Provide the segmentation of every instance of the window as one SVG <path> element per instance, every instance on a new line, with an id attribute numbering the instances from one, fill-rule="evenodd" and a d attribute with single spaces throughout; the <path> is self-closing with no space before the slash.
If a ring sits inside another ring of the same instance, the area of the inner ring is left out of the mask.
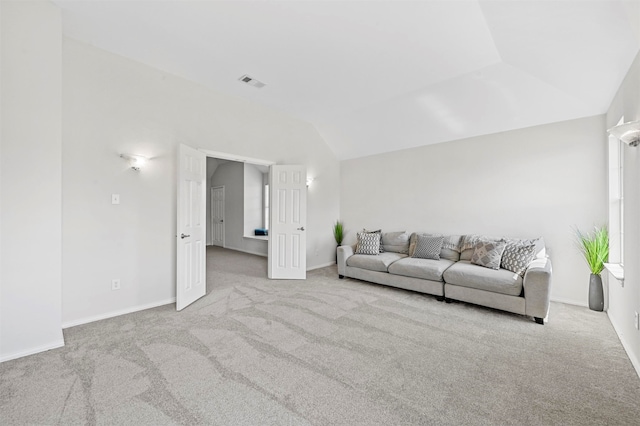
<path id="1" fill-rule="evenodd" d="M 624 150 L 621 141 L 613 136 L 609 136 L 609 230 L 610 238 L 609 259 L 609 263 L 622 265 L 624 257 L 624 177 L 623 173 L 624 157 Z M 621 118 L 618 124 L 622 124 L 625 118 Z"/>
<path id="2" fill-rule="evenodd" d="M 264 229 L 269 229 L 269 184 L 265 184 L 264 187 L 263 199 L 264 209 Z"/>

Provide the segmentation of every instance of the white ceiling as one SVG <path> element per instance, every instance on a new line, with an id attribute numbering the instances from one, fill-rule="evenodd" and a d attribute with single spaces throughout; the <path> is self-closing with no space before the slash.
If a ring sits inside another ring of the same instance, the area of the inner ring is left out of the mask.
<path id="1" fill-rule="evenodd" d="M 200 83 L 211 88 L 266 105 L 313 123 L 340 160 L 604 113 L 640 48 L 640 0 L 562 1 L 487 1 L 483 0 L 403 1 L 142 1 L 53 0 L 63 11 L 63 30 L 65 35 Z M 237 81 L 245 73 L 268 84 L 260 90 Z"/>

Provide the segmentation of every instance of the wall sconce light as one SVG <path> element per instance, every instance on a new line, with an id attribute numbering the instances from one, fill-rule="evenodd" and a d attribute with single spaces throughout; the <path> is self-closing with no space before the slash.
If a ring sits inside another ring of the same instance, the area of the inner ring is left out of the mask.
<path id="1" fill-rule="evenodd" d="M 148 160 L 148 158 L 139 155 L 135 155 L 121 154 L 120 157 L 128 161 L 129 162 L 129 166 L 134 170 L 138 171 L 142 168 L 144 167 Z"/>
<path id="2" fill-rule="evenodd" d="M 637 147 L 640 143 L 640 121 L 635 121 L 617 125 L 608 130 L 608 133 L 617 138 L 626 144 L 632 147 Z"/>
<path id="3" fill-rule="evenodd" d="M 312 183 L 313 183 L 315 179 L 312 177 L 307 177 L 306 180 L 306 186 L 309 187 L 310 187 Z"/>

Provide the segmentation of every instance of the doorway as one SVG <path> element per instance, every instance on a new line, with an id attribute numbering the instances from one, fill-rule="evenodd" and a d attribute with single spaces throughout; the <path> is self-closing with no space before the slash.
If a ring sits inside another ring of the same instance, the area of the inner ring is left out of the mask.
<path id="1" fill-rule="evenodd" d="M 208 228 L 213 228 L 211 219 L 207 220 L 207 216 L 216 206 L 223 212 L 217 215 L 219 227 L 215 238 L 224 248 L 264 256 L 268 264 L 268 277 L 274 279 L 305 279 L 306 275 L 306 170 L 304 166 L 284 166 L 265 161 L 246 158 L 194 148 L 180 143 L 178 154 L 177 219 L 177 251 L 176 309 L 180 310 L 204 295 L 208 286 L 207 268 L 205 262 L 207 246 L 216 231 Z M 223 162 L 215 171 L 225 169 L 226 183 L 215 183 L 207 167 L 208 160 Z M 269 236 L 259 235 L 267 227 L 265 221 L 270 221 Z M 206 189 L 209 182 L 213 188 L 224 187 L 221 193 Z M 257 245 L 262 248 L 262 253 L 256 253 L 252 248 Z M 217 206 L 211 200 L 207 203 L 207 197 L 217 198 Z M 230 206 L 242 206 L 236 211 L 229 211 Z M 245 220 L 245 216 L 255 218 L 249 221 Z M 231 228 L 238 232 L 230 233 Z M 268 197 L 269 201 L 265 202 L 264 197 Z"/>
<path id="2" fill-rule="evenodd" d="M 263 230 L 266 227 L 264 221 L 265 200 L 265 186 L 268 182 L 268 167 L 251 163 L 208 157 L 207 162 L 207 216 L 206 220 L 207 232 L 207 246 L 215 246 L 265 257 L 268 257 L 268 237 Z"/>

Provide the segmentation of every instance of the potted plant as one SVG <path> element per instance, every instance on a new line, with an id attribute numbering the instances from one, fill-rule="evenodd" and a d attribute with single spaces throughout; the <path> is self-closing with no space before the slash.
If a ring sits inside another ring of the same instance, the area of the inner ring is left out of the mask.
<path id="1" fill-rule="evenodd" d="M 609 249 L 609 236 L 607 227 L 596 227 L 592 233 L 583 233 L 576 229 L 576 233 L 578 238 L 578 245 L 591 271 L 589 289 L 589 308 L 595 311 L 603 311 L 604 305 L 604 299 L 601 275 L 600 275 L 604 268 L 604 263 L 608 261 Z"/>
<path id="2" fill-rule="evenodd" d="M 339 220 L 338 220 L 334 223 L 333 228 L 333 234 L 338 247 L 339 246 L 340 246 L 343 240 L 344 236 L 344 223 Z M 336 251 L 336 263 L 337 261 L 337 249 Z"/>
<path id="3" fill-rule="evenodd" d="M 337 220 L 333 226 L 333 234 L 336 242 L 338 246 L 340 246 L 343 240 L 344 236 L 344 226 L 343 222 Z"/>

